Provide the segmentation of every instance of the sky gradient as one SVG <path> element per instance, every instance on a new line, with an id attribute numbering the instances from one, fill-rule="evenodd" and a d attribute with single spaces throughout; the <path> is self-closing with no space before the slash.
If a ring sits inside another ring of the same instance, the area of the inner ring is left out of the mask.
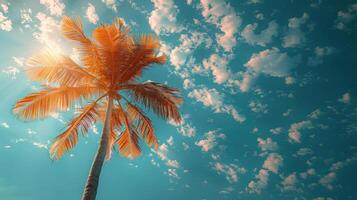
<path id="1" fill-rule="evenodd" d="M 46 50 L 68 54 L 77 62 L 79 54 L 72 43 L 64 39 L 60 31 L 60 21 L 63 16 L 80 17 L 88 34 L 98 25 L 111 22 L 117 17 L 122 18 L 136 36 L 147 33 L 158 35 L 161 43 L 160 53 L 167 55 L 167 62 L 163 65 L 154 65 L 144 72 L 142 79 L 165 83 L 181 90 L 184 102 L 180 109 L 184 119 L 182 124 L 167 123 L 150 112 L 160 145 L 156 152 L 143 144 L 143 156 L 133 160 L 127 159 L 117 154 L 104 164 L 97 199 L 147 200 L 160 199 L 216 200 L 225 199 L 313 199 L 318 200 L 357 199 L 356 185 L 357 149 L 357 36 L 357 3 L 351 0 L 330 1 L 326 0 L 199 0 L 153 0 L 149 1 L 133 0 L 99 0 L 85 1 L 63 0 L 34 0 L 22 1 L 0 0 L 0 198 L 5 200 L 80 199 L 87 175 L 98 145 L 102 127 L 99 123 L 93 126 L 88 137 L 81 137 L 77 146 L 58 161 L 51 160 L 48 151 L 52 139 L 63 130 L 74 111 L 55 113 L 48 119 L 25 123 L 13 115 L 11 109 L 17 100 L 27 94 L 38 90 L 40 85 L 29 80 L 24 73 L 27 58 Z"/>

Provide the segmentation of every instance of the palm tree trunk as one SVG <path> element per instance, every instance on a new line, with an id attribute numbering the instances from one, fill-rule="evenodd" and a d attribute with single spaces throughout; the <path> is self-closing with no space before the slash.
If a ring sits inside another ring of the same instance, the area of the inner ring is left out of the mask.
<path id="1" fill-rule="evenodd" d="M 95 200 L 99 181 L 101 170 L 105 159 L 107 147 L 108 145 L 108 137 L 110 130 L 110 124 L 112 114 L 113 98 L 109 95 L 108 105 L 106 113 L 106 117 L 99 146 L 94 160 L 91 167 L 86 184 L 82 198 L 82 200 Z"/>

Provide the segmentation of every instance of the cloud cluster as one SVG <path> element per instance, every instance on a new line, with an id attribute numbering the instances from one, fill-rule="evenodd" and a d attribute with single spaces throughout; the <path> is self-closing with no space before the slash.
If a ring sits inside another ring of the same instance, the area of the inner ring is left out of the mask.
<path id="1" fill-rule="evenodd" d="M 58 16 L 62 16 L 63 13 L 65 8 L 65 4 L 60 0 L 40 0 L 40 4 L 44 4 L 42 5 L 46 6 L 47 10 L 49 10 L 51 15 Z"/>
<path id="2" fill-rule="evenodd" d="M 270 153 L 266 159 L 263 164 L 263 169 L 259 170 L 259 173 L 255 176 L 256 180 L 254 181 L 250 181 L 247 188 L 248 192 L 252 193 L 256 193 L 260 194 L 262 190 L 266 187 L 268 183 L 269 173 L 270 172 L 277 174 L 279 169 L 283 163 L 283 159 L 281 155 L 277 153 Z"/>
<path id="3" fill-rule="evenodd" d="M 222 174 L 221 173 L 225 174 L 225 176 L 228 182 L 233 183 L 237 182 L 238 180 L 238 174 L 237 172 L 239 171 L 244 173 L 245 171 L 245 169 L 243 168 L 238 168 L 238 166 L 234 164 L 223 164 L 219 162 L 218 162 L 214 164 L 214 170 L 218 172 L 218 174 Z"/>
<path id="4" fill-rule="evenodd" d="M 117 12 L 116 1 L 117 0 L 102 0 L 102 1 L 107 7 L 112 9 L 113 11 Z"/>
<path id="5" fill-rule="evenodd" d="M 356 3 L 351 5 L 344 11 L 338 11 L 337 15 L 337 19 L 335 21 L 335 27 L 339 30 L 346 31 L 350 31 L 351 29 L 352 28 L 348 26 L 356 19 L 357 13 L 357 5 Z"/>
<path id="6" fill-rule="evenodd" d="M 306 13 L 304 13 L 300 18 L 296 17 L 290 18 L 288 21 L 288 28 L 289 28 L 287 33 L 283 38 L 283 42 L 282 46 L 286 48 L 292 48 L 300 46 L 306 41 L 305 35 L 304 33 L 301 29 L 302 25 L 304 25 L 307 21 L 309 19 L 309 15 Z"/>
<path id="7" fill-rule="evenodd" d="M 236 35 L 241 24 L 241 18 L 237 14 L 232 6 L 224 1 L 220 0 L 201 0 L 200 5 L 202 9 L 202 16 L 205 18 L 206 22 L 213 24 L 221 30 L 222 34 L 216 34 L 216 39 L 218 44 L 223 47 L 224 50 L 230 52 L 237 43 Z"/>
<path id="8" fill-rule="evenodd" d="M 269 22 L 269 23 L 267 28 L 263 30 L 258 34 L 254 32 L 258 26 L 258 24 L 256 23 L 252 24 L 248 24 L 243 30 L 241 33 L 241 35 L 246 41 L 248 43 L 252 45 L 259 45 L 264 47 L 269 43 L 271 42 L 273 37 L 277 36 L 279 27 L 277 23 L 274 21 Z"/>
<path id="9" fill-rule="evenodd" d="M 174 3 L 173 0 L 152 0 L 155 9 L 152 11 L 149 17 L 149 22 L 150 26 L 155 33 L 158 34 L 162 34 L 178 32 L 182 30 L 183 28 L 179 25 L 177 23 L 177 15 L 179 11 L 177 7 Z"/>
<path id="10" fill-rule="evenodd" d="M 295 68 L 299 60 L 299 57 L 290 57 L 287 53 L 281 52 L 278 48 L 272 47 L 274 48 L 264 50 L 258 53 L 254 53 L 246 64 L 245 63 L 246 70 L 243 75 L 241 80 L 237 83 L 241 91 L 244 92 L 248 91 L 256 78 L 261 74 L 268 76 L 275 77 L 288 77 L 290 74 L 292 69 Z"/>
<path id="11" fill-rule="evenodd" d="M 257 141 L 258 141 L 258 145 L 261 149 L 263 151 L 273 151 L 277 150 L 278 146 L 276 142 L 275 142 L 269 137 L 265 140 L 261 138 L 258 138 Z"/>
<path id="12" fill-rule="evenodd" d="M 181 43 L 180 45 L 176 47 L 170 52 L 169 46 L 168 48 L 167 45 L 165 50 L 163 49 L 163 53 L 169 55 L 171 64 L 175 66 L 176 70 L 180 70 L 181 66 L 185 64 L 188 59 L 192 54 L 196 48 L 203 44 L 208 48 L 211 46 L 212 42 L 211 38 L 205 33 L 197 32 L 198 31 L 194 31 L 188 34 L 182 34 L 179 39 Z M 165 46 L 162 47 L 164 48 Z"/>
<path id="13" fill-rule="evenodd" d="M 312 122 L 309 120 L 305 120 L 300 122 L 291 124 L 290 128 L 289 129 L 288 138 L 289 136 L 289 141 L 293 143 L 299 143 L 301 142 L 300 137 L 301 139 L 301 130 L 308 129 L 314 128 L 313 127 Z"/>
<path id="14" fill-rule="evenodd" d="M 308 65 L 312 66 L 316 66 L 322 64 L 323 62 L 323 58 L 334 53 L 335 51 L 335 49 L 331 47 L 321 47 L 317 46 L 319 47 L 315 47 L 314 52 L 315 55 L 308 58 Z"/>
<path id="15" fill-rule="evenodd" d="M 3 11 L 4 12 L 0 11 L 0 29 L 4 31 L 7 31 L 8 32 L 12 30 L 12 23 L 11 19 L 9 19 L 6 15 L 5 17 L 5 13 L 9 12 L 8 11 L 8 7 L 7 4 L 1 4 L 1 6 L 3 10 Z"/>
<path id="16" fill-rule="evenodd" d="M 232 116 L 234 120 L 241 123 L 245 121 L 247 119 L 237 111 L 232 105 L 228 105 L 224 104 L 223 100 L 223 96 L 215 89 L 209 89 L 205 87 L 195 89 L 188 94 L 189 98 L 193 98 L 197 101 L 201 102 L 204 106 L 209 107 L 215 111 L 213 112 L 220 113 L 226 113 Z"/>
<path id="17" fill-rule="evenodd" d="M 89 21 L 90 22 L 94 24 L 96 24 L 98 22 L 99 18 L 96 12 L 96 10 L 94 6 L 92 5 L 94 4 L 88 3 L 88 6 L 86 12 L 86 17 Z"/>
<path id="18" fill-rule="evenodd" d="M 217 139 L 224 139 L 225 137 L 225 135 L 216 131 L 208 131 L 205 135 L 206 138 L 198 141 L 195 144 L 200 147 L 203 152 L 207 152 L 213 148 L 213 147 L 217 145 Z"/>

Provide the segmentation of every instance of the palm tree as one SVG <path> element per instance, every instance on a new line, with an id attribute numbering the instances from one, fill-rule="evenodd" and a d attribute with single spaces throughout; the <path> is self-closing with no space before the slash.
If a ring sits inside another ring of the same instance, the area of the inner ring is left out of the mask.
<path id="1" fill-rule="evenodd" d="M 82 198 L 84 200 L 95 200 L 101 169 L 105 159 L 111 159 L 112 150 L 117 148 L 122 155 L 129 158 L 135 158 L 141 154 L 139 139 L 143 140 L 151 147 L 157 149 L 158 143 L 151 121 L 137 104 L 141 104 L 147 109 L 152 111 L 164 119 L 179 123 L 181 119 L 178 108 L 182 101 L 178 90 L 159 83 L 151 82 L 140 83 L 138 79 L 144 70 L 152 64 L 164 64 L 166 59 L 164 55 L 158 56 L 159 41 L 155 36 L 145 35 L 135 38 L 130 35 L 129 30 L 119 18 L 111 24 L 100 25 L 93 32 L 93 39 L 87 37 L 84 33 L 80 19 L 72 19 L 64 16 L 61 25 L 64 37 L 75 42 L 81 54 L 80 66 L 68 56 L 47 52 L 30 58 L 26 72 L 31 80 L 40 82 L 45 85 L 42 91 L 32 93 L 17 102 L 13 110 L 16 115 L 25 120 L 31 120 L 44 118 L 55 112 L 69 110 L 73 107 L 82 107 L 76 111 L 76 115 L 68 124 L 66 130 L 55 138 L 49 150 L 51 159 L 58 160 L 66 152 L 72 149 L 77 143 L 79 133 L 85 136 L 90 128 L 98 121 L 103 122 L 103 129 L 98 149 L 91 167 Z"/>

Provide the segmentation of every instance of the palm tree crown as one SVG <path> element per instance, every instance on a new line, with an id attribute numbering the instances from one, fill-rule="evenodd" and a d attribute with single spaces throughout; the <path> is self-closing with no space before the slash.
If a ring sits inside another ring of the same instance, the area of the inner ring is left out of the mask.
<path id="1" fill-rule="evenodd" d="M 129 34 L 129 30 L 119 18 L 114 23 L 98 26 L 93 32 L 92 39 L 84 34 L 81 20 L 64 17 L 62 21 L 62 31 L 65 38 L 75 41 L 80 52 L 81 66 L 68 56 L 55 54 L 48 52 L 29 58 L 27 73 L 31 80 L 43 83 L 44 87 L 42 91 L 32 93 L 17 102 L 14 108 L 14 113 L 24 120 L 32 120 L 49 116 L 52 112 L 67 111 L 74 105 L 82 105 L 75 116 L 68 124 L 66 130 L 55 138 L 50 149 L 50 157 L 57 160 L 66 152 L 73 148 L 77 143 L 79 134 L 86 135 L 90 127 L 98 121 L 105 122 L 108 112 L 108 104 L 112 104 L 109 126 L 109 134 L 107 134 L 106 159 L 110 159 L 112 150 L 116 146 L 121 154 L 127 157 L 137 157 L 142 153 L 139 144 L 139 139 L 143 139 L 151 147 L 158 148 L 158 142 L 151 121 L 137 104 L 142 105 L 166 120 L 172 120 L 179 123 L 181 119 L 178 108 L 182 101 L 178 90 L 159 83 L 151 82 L 138 83 L 138 79 L 146 68 L 154 63 L 161 64 L 165 63 L 166 58 L 157 54 L 160 44 L 156 36 L 144 35 L 138 38 L 134 38 Z"/>

